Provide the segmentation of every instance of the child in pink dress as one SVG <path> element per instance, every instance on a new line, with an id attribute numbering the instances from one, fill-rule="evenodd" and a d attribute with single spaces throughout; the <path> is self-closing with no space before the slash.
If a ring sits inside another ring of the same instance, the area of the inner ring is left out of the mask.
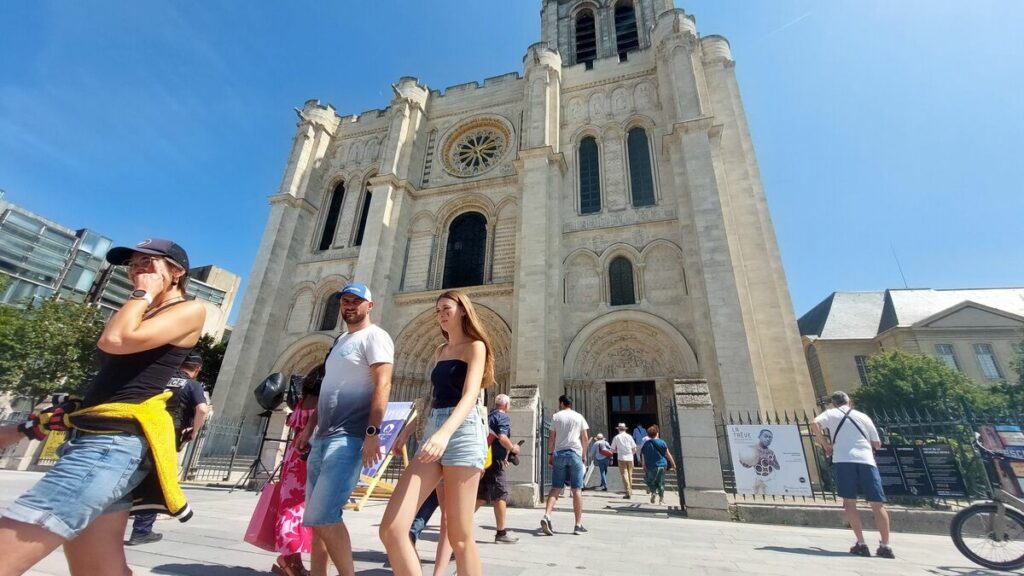
<path id="1" fill-rule="evenodd" d="M 284 576 L 308 576 L 309 572 L 303 565 L 301 554 L 311 552 L 312 536 L 311 529 L 302 526 L 304 510 L 307 475 L 307 467 L 301 453 L 295 449 L 293 444 L 288 444 L 281 467 L 278 506 L 278 515 L 275 528 L 275 550 L 279 555 L 272 569 L 272 573 Z M 287 425 L 293 430 L 293 439 L 298 436 L 306 426 L 317 405 L 322 370 L 314 370 L 303 381 L 302 396 L 287 421 Z"/>

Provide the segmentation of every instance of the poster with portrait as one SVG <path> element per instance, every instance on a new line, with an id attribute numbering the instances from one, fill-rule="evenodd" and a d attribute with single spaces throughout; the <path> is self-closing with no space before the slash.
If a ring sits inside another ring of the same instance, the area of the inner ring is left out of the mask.
<path id="1" fill-rule="evenodd" d="M 812 496 L 812 490 L 801 438 L 796 425 L 727 425 L 726 431 L 734 469 L 738 494 L 772 496 Z"/>
<path id="2" fill-rule="evenodd" d="M 977 430 L 981 435 L 981 445 L 990 450 L 999 451 L 1016 458 L 1024 458 L 1024 433 L 1019 426 L 1005 425 L 998 426 L 982 426 Z M 1024 497 L 1024 465 L 1018 462 L 1003 461 L 995 465 L 996 472 L 1004 482 L 1004 486 L 1008 487 L 1015 496 Z"/>

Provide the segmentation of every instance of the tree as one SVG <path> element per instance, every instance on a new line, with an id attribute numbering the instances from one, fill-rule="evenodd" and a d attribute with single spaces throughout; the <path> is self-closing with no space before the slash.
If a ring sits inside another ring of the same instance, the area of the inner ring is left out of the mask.
<path id="1" fill-rule="evenodd" d="M 216 383 L 227 345 L 225 341 L 216 342 L 212 336 L 207 333 L 201 336 L 194 349 L 203 359 L 203 369 L 198 379 L 203 383 L 206 390 L 212 394 L 213 389 Z"/>
<path id="2" fill-rule="evenodd" d="M 87 305 L 67 300 L 50 299 L 23 309 L 0 305 L 0 390 L 13 392 L 30 398 L 37 404 L 48 395 L 57 392 L 81 393 L 87 388 L 96 372 L 95 347 L 103 328 L 97 309 Z"/>
<path id="3" fill-rule="evenodd" d="M 957 411 L 965 407 L 976 411 L 1005 407 L 1004 400 L 991 390 L 981 386 L 960 372 L 949 367 L 943 362 L 935 358 L 923 355 L 910 354 L 902 351 L 890 351 L 871 356 L 867 362 L 868 383 L 860 387 L 853 395 L 857 405 L 861 410 L 904 409 L 909 411 L 924 410 L 934 413 Z"/>

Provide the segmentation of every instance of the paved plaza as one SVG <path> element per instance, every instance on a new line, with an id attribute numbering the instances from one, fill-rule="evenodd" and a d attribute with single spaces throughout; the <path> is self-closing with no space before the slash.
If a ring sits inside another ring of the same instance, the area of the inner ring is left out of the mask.
<path id="1" fill-rule="evenodd" d="M 976 576 L 990 574 L 961 557 L 948 537 L 896 534 L 893 542 L 897 560 L 852 557 L 845 552 L 853 540 L 849 531 L 688 520 L 663 514 L 630 513 L 629 507 L 616 512 L 587 514 L 584 520 L 590 534 L 573 536 L 571 513 L 556 511 L 554 518 L 555 537 L 540 536 L 537 529 L 541 510 L 511 509 L 508 526 L 521 539 L 517 545 L 493 545 L 493 514 L 488 507 L 477 512 L 477 539 L 487 576 L 730 574 L 787 575 L 826 573 L 830 576 L 865 575 L 905 575 Z M 136 575 L 208 576 L 243 576 L 268 574 L 275 555 L 256 549 L 241 540 L 257 498 L 253 493 L 211 488 L 186 488 L 186 492 L 197 515 L 185 525 L 170 519 L 157 522 L 156 530 L 165 536 L 161 542 L 128 549 L 128 558 Z M 375 502 L 360 512 L 346 511 L 345 516 L 354 540 L 357 573 L 361 575 L 391 575 L 376 531 L 384 504 Z M 0 471 L 0 507 L 12 500 L 40 476 L 36 473 Z M 30 575 L 67 575 L 63 555 L 58 551 L 43 561 Z M 425 567 L 430 568 L 437 532 L 427 529 L 418 547 Z M 868 538 L 873 549 L 877 542 L 876 534 Z"/>

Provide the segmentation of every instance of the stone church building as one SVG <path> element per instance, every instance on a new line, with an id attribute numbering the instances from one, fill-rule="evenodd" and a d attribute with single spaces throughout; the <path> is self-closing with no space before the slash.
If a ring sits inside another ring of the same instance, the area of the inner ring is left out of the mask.
<path id="1" fill-rule="evenodd" d="M 726 38 L 698 35 L 694 18 L 667 0 L 543 0 L 540 42 L 526 48 L 521 71 L 437 90 L 410 76 L 398 80 L 387 108 L 347 116 L 314 100 L 304 104 L 279 192 L 269 198 L 271 211 L 212 401 L 221 416 L 237 418 L 258 413 L 251 391 L 268 373 L 304 374 L 322 360 L 339 329 L 339 289 L 350 280 L 368 283 L 376 299 L 373 317 L 397 342 L 392 400 L 416 399 L 427 392 L 433 352 L 441 339 L 432 309 L 441 290 L 459 286 L 474 300 L 495 346 L 499 390 L 513 397 L 513 433 L 532 449 L 541 405 L 548 414 L 557 408 L 556 398 L 567 390 L 595 431 L 609 432 L 617 422 L 667 425 L 677 379 L 705 380 L 717 411 L 813 409 L 813 393 Z M 518 466 L 512 480 L 529 488 L 534 466 Z"/>

